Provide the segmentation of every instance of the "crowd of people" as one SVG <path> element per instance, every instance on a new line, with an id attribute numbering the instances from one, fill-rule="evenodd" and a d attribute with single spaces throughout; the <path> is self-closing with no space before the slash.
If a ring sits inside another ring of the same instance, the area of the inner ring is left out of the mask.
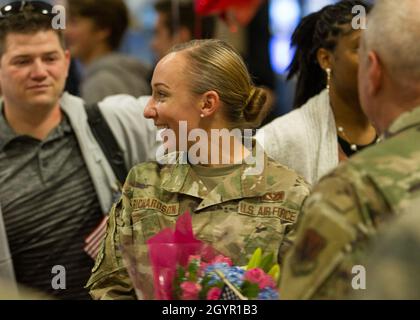
<path id="1" fill-rule="evenodd" d="M 158 15 L 152 46 L 158 61 L 153 68 L 118 51 L 129 22 L 129 14 L 123 0 L 68 0 L 68 24 L 65 30 L 53 28 L 51 6 L 42 1 L 9 3 L 0 8 L 0 281 L 7 292 L 0 292 L 0 298 L 14 298 L 25 295 L 63 299 L 136 299 L 136 291 L 121 249 L 127 243 L 144 249 L 148 239 L 174 224 L 184 212 L 191 212 L 194 235 L 239 265 L 244 265 L 257 247 L 274 254 L 281 267 L 279 294 L 281 299 L 420 299 L 419 258 L 416 253 L 420 248 L 420 222 L 416 207 L 420 200 L 420 57 L 420 46 L 416 43 L 420 35 L 420 0 L 376 0 L 373 6 L 361 0 L 341 0 L 303 18 L 293 33 L 290 45 L 296 48 L 287 78 L 297 80 L 293 111 L 263 125 L 272 103 L 268 89 L 256 85 L 241 54 L 229 43 L 214 38 L 215 17 L 196 17 L 193 2 L 182 3 L 160 0 L 154 5 Z M 76 85 L 79 97 L 64 90 L 77 78 L 68 76 L 76 59 L 84 71 Z M 353 281 L 355 265 L 365 269 L 368 285 L 362 290 L 356 290 Z M 63 266 L 65 270 L 65 289 L 52 285 L 54 266 Z M 366 28 L 355 28 L 356 7 L 365 9 Z M 147 251 L 137 253 L 146 258 Z"/>

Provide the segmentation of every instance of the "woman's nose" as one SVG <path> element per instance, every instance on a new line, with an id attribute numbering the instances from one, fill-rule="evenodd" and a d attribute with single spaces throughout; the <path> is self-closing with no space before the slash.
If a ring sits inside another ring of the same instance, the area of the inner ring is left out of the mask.
<path id="1" fill-rule="evenodd" d="M 148 119 L 154 119 L 157 115 L 156 109 L 153 101 L 153 97 L 152 99 L 151 97 L 147 104 L 144 110 L 144 117 Z"/>

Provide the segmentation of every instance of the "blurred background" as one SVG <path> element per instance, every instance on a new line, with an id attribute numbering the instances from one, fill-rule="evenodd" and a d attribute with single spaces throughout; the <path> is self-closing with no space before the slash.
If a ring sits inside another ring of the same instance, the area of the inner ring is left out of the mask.
<path id="1" fill-rule="evenodd" d="M 265 124 L 274 118 L 291 110 L 294 90 L 294 81 L 286 82 L 287 69 L 294 51 L 290 46 L 291 35 L 302 17 L 329 4 L 337 2 L 336 0 L 264 0 L 252 20 L 245 26 L 239 26 L 234 33 L 222 19 L 218 19 L 216 30 L 216 37 L 228 41 L 236 47 L 244 57 L 249 69 L 257 84 L 266 86 L 274 92 L 275 97 L 273 110 Z M 152 67 L 157 62 L 150 45 L 153 35 L 157 15 L 153 6 L 156 0 L 124 0 L 129 8 L 131 17 L 130 27 L 121 46 L 120 51 L 131 56 L 138 58 Z M 45 0 L 46 2 L 65 5 L 66 0 Z M 2 5 L 12 2 L 11 0 L 0 0 Z M 243 0 L 244 5 L 251 0 Z M 185 0 L 172 0 L 176 2 Z"/>
<path id="2" fill-rule="evenodd" d="M 236 46 L 247 59 L 248 66 L 252 74 L 259 73 L 264 79 L 260 81 L 275 91 L 276 98 L 274 107 L 270 118 L 284 114 L 291 110 L 294 90 L 294 83 L 285 81 L 287 67 L 290 63 L 293 52 L 290 46 L 291 35 L 302 17 L 323 7 L 328 4 L 338 2 L 335 0 L 268 0 L 263 3 L 252 21 L 244 28 L 232 34 L 220 19 L 217 31 L 217 37 L 226 39 Z M 154 61 L 153 53 L 150 49 L 150 43 L 153 33 L 156 16 L 153 6 L 153 0 L 125 0 L 130 9 L 134 19 L 132 27 L 127 34 L 121 50 L 126 53 L 133 55 L 153 65 Z M 267 57 L 260 53 L 267 49 Z"/>

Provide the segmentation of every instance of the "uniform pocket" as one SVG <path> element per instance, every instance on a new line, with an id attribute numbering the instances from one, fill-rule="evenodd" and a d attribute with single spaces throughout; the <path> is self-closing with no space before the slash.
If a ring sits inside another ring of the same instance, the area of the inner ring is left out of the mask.
<path id="1" fill-rule="evenodd" d="M 253 218 L 255 219 L 250 219 L 249 224 L 252 224 L 253 228 L 252 232 L 249 236 L 245 238 L 244 251 L 242 255 L 246 259 L 242 262 L 246 264 L 253 253 L 257 248 L 261 248 L 264 254 L 273 253 L 277 258 L 278 251 L 281 244 L 283 240 L 285 235 L 286 225 L 281 223 L 278 219 L 262 218 Z"/>

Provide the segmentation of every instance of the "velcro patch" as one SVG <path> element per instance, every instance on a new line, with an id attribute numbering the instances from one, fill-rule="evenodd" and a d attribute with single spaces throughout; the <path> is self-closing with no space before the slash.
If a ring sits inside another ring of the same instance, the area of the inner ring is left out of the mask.
<path id="1" fill-rule="evenodd" d="M 267 193 L 261 197 L 262 202 L 263 201 L 272 202 L 278 202 L 283 200 L 285 196 L 285 195 L 284 191 L 280 191 L 282 192 L 277 192 Z"/>
<path id="2" fill-rule="evenodd" d="M 179 215 L 179 203 L 164 203 L 158 199 L 154 198 L 135 198 L 131 199 L 131 206 L 133 210 L 134 211 L 142 209 L 154 209 L 160 211 L 162 214 L 170 216 L 175 216 Z"/>
<path id="3" fill-rule="evenodd" d="M 298 211 L 282 206 L 277 203 L 266 203 L 258 204 L 252 203 L 245 201 L 240 201 L 238 207 L 238 213 L 244 215 L 253 217 L 270 218 L 276 218 L 282 221 L 290 223 L 295 223 L 297 219 L 298 215 Z"/>

